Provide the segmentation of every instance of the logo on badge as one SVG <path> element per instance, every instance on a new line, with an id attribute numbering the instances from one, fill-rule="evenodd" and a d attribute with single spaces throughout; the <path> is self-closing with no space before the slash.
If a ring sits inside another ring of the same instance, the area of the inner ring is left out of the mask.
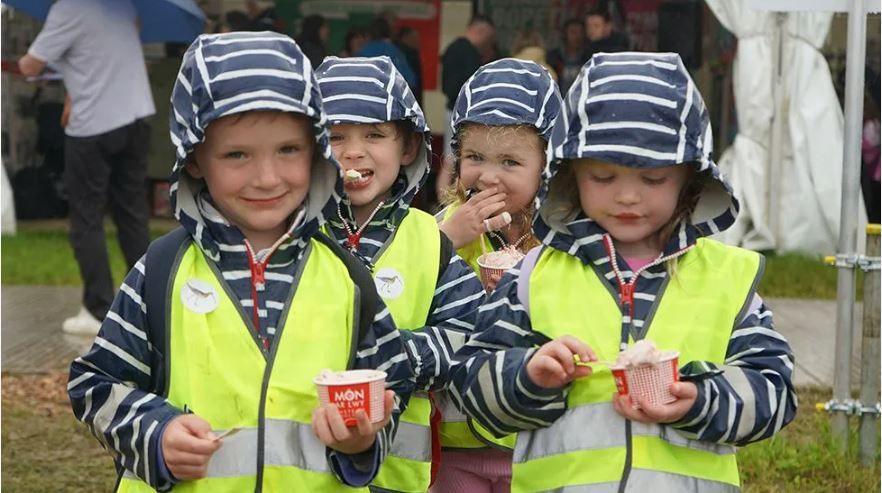
<path id="1" fill-rule="evenodd" d="M 213 286 L 202 280 L 193 278 L 187 281 L 181 289 L 181 300 L 186 308 L 193 312 L 202 314 L 212 312 L 218 307 L 219 299 L 217 292 Z"/>
<path id="2" fill-rule="evenodd" d="M 379 295 L 385 299 L 395 299 L 402 295 L 405 285 L 403 275 L 393 268 L 383 268 L 378 271 L 374 277 L 376 288 Z"/>

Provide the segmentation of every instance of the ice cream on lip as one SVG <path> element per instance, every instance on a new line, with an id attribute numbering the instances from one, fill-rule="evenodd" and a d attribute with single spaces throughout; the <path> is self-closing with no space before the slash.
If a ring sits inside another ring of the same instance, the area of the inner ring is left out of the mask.
<path id="1" fill-rule="evenodd" d="M 344 172 L 344 181 L 349 182 L 353 182 L 358 180 L 362 178 L 362 174 L 358 171 L 354 169 L 349 169 Z"/>
<path id="2" fill-rule="evenodd" d="M 670 358 L 677 353 L 674 351 L 663 351 L 656 348 L 655 344 L 651 341 L 644 339 L 637 342 L 625 350 L 619 353 L 616 360 L 615 367 L 630 368 L 648 365 L 653 365 Z"/>

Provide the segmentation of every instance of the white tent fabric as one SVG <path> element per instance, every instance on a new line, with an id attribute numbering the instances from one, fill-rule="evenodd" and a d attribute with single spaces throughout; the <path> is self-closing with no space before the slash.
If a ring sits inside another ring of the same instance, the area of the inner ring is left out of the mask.
<path id="1" fill-rule="evenodd" d="M 829 255 L 836 251 L 841 205 L 843 146 L 843 115 L 833 86 L 829 68 L 820 50 L 831 24 L 832 13 L 804 12 L 787 13 L 783 24 L 782 79 L 784 122 L 782 161 L 771 164 L 770 151 L 774 107 L 773 94 L 775 13 L 749 9 L 748 3 L 738 0 L 706 0 L 709 6 L 721 23 L 738 37 L 739 43 L 733 71 L 735 100 L 740 133 L 718 162 L 729 178 L 742 205 L 738 220 L 722 237 L 726 242 L 757 250 L 800 251 Z M 780 167 L 780 187 L 777 193 L 769 194 L 769 174 L 772 165 Z M 776 239 L 771 227 L 769 199 L 776 201 L 779 227 Z M 867 222 L 862 211 L 861 225 Z"/>
<path id="2" fill-rule="evenodd" d="M 2 182 L 0 182 L 0 212 L 3 212 L 0 216 L 0 230 L 4 234 L 15 234 L 16 230 L 16 220 L 15 211 L 12 188 L 4 165 L 0 164 L 0 168 L 2 168 Z"/>

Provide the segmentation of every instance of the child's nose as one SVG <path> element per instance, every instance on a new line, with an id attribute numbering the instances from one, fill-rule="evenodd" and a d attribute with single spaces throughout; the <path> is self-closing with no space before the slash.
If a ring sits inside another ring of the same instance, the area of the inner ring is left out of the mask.
<path id="1" fill-rule="evenodd" d="M 485 189 L 489 187 L 498 185 L 500 181 L 498 174 L 493 170 L 489 169 L 481 172 L 478 179 L 481 189 Z"/>
<path id="2" fill-rule="evenodd" d="M 616 201 L 621 204 L 628 205 L 632 205 L 638 203 L 640 200 L 640 195 L 636 188 L 624 186 L 617 190 L 615 197 Z"/>
<path id="3" fill-rule="evenodd" d="M 345 144 L 342 150 L 341 159 L 356 160 L 362 158 L 364 155 L 364 149 L 362 145 L 354 142 L 350 142 Z"/>
<path id="4" fill-rule="evenodd" d="M 279 170 L 276 163 L 271 159 L 264 159 L 259 163 L 256 176 L 255 177 L 255 186 L 262 188 L 272 188 L 278 185 L 281 181 Z"/>

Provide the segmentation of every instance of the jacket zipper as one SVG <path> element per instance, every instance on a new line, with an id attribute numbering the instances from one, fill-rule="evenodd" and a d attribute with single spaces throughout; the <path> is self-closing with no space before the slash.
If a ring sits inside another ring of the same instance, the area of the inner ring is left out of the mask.
<path id="1" fill-rule="evenodd" d="M 277 249 L 274 247 L 262 262 L 256 260 L 255 254 L 248 240 L 244 241 L 247 250 L 251 277 L 250 288 L 251 286 L 252 312 L 252 318 L 255 331 L 261 345 L 261 350 L 265 353 L 269 351 L 270 345 L 268 337 L 261 332 L 261 327 L 259 313 L 259 308 L 258 289 L 262 290 L 265 286 L 265 272 L 270 259 Z"/>

